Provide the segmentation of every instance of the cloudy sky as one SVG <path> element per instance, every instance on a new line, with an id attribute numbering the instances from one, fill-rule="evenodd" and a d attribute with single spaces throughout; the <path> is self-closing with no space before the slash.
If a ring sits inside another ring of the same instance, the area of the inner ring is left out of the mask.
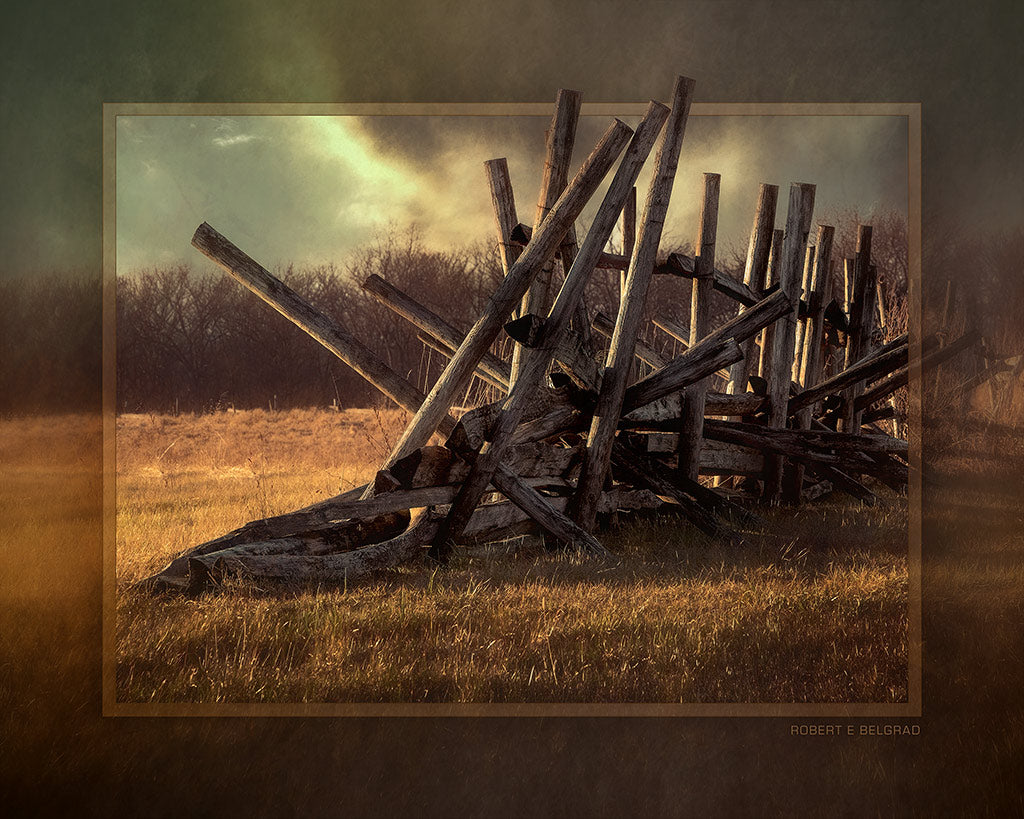
<path id="1" fill-rule="evenodd" d="M 494 237 L 494 222 L 482 163 L 497 156 L 508 158 L 520 221 L 532 223 L 541 171 L 545 132 L 551 114 L 532 116 L 160 116 L 118 116 L 116 157 L 118 273 L 186 262 L 203 268 L 208 262 L 189 245 L 193 230 L 205 220 L 267 268 L 290 263 L 344 262 L 350 252 L 384 230 L 418 225 L 428 246 L 444 248 Z M 875 207 L 907 210 L 907 127 L 905 118 L 884 116 L 690 116 L 665 233 L 667 241 L 691 241 L 695 238 L 704 171 L 722 174 L 719 247 L 746 247 L 759 182 L 780 185 L 779 228 L 784 224 L 786 193 L 791 182 L 816 183 L 816 217 L 847 206 L 868 214 Z M 610 122 L 609 115 L 581 117 L 572 166 L 574 172 Z M 637 184 L 641 208 L 649 178 L 649 166 Z M 598 199 L 581 216 L 581 226 L 589 223 Z M 637 116 L 621 117 L 633 127 Z"/>

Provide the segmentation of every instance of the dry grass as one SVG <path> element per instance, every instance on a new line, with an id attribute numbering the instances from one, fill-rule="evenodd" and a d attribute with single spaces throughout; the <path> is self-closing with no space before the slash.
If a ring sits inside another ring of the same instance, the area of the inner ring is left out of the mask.
<path id="1" fill-rule="evenodd" d="M 1020 704 L 1024 611 L 1022 427 L 968 429 L 959 420 L 942 429 L 925 430 L 925 458 L 945 482 L 924 487 L 924 705 L 919 738 L 790 738 L 790 720 L 434 719 L 345 720 L 301 719 L 113 719 L 101 717 L 100 422 L 96 415 L 0 420 L 0 577 L 0 792 L 5 806 L 19 815 L 180 815 L 187 812 L 321 815 L 343 804 L 354 815 L 508 814 L 509 806 L 559 804 L 569 792 L 582 813 L 627 812 L 654 793 L 674 809 L 718 815 L 769 814 L 834 815 L 836 805 L 855 805 L 857 813 L 887 815 L 1020 815 L 1022 805 L 1019 785 L 1024 726 Z M 233 598 L 193 600 L 190 628 L 202 635 L 204 620 L 262 605 L 297 606 L 299 599 L 241 593 Z M 740 574 L 771 553 L 722 554 L 716 567 L 711 547 L 698 544 L 685 554 L 696 561 L 704 552 L 709 572 Z M 830 530 L 830 542 L 856 560 L 857 526 Z M 802 564 L 793 550 L 768 562 L 796 567 L 809 581 L 817 556 L 813 549 Z M 492 586 L 461 602 L 472 615 Z M 160 630 L 160 608 L 150 599 L 149 621 Z M 351 599 L 332 595 L 342 603 L 335 617 L 349 616 Z M 174 673 L 170 653 L 159 657 L 165 673 Z M 800 518 L 812 535 L 815 516 Z M 850 524 L 871 517 L 848 512 Z M 122 612 L 143 602 L 122 600 Z M 811 771 L 813 787 L 799 785 Z M 553 653 L 563 646 L 553 634 Z"/>
<path id="2" fill-rule="evenodd" d="M 368 479 L 403 423 L 397 413 L 239 413 L 197 417 L 123 416 L 118 423 L 118 699 L 136 702 L 347 702 L 392 701 L 530 702 L 897 702 L 907 700 L 906 504 L 896 498 L 875 511 L 837 502 L 773 514 L 769 527 L 738 551 L 709 542 L 673 520 L 629 522 L 602 537 L 617 559 L 597 562 L 547 552 L 531 539 L 463 553 L 443 570 L 418 564 L 353 587 L 265 591 L 242 584 L 198 599 L 154 598 L 131 591 L 128 583 L 154 572 L 180 551 L 256 517 L 289 510 Z"/>

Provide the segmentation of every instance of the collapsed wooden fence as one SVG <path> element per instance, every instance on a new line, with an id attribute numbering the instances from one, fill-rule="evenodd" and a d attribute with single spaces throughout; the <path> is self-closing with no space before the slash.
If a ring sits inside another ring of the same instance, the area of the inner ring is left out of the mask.
<path id="1" fill-rule="evenodd" d="M 833 227 L 818 225 L 811 243 L 815 185 L 791 185 L 783 229 L 775 230 L 778 187 L 766 184 L 759 190 L 742 283 L 715 267 L 720 177 L 706 173 L 695 257 L 673 253 L 659 263 L 658 252 L 693 94 L 693 80 L 678 78 L 670 107 L 652 101 L 635 131 L 615 119 L 571 181 L 568 171 L 580 108 L 579 93 L 561 90 L 548 134 L 542 183 L 533 226 L 520 225 L 505 159 L 485 162 L 505 275 L 466 334 L 378 276 L 367 278 L 364 290 L 416 326 L 424 342 L 447 357 L 449 363 L 426 396 L 344 327 L 318 311 L 205 222 L 194 233 L 192 244 L 246 287 L 329 349 L 414 417 L 371 483 L 290 513 L 262 519 L 192 549 L 144 582 L 160 589 L 201 590 L 229 575 L 278 580 L 348 580 L 408 561 L 426 552 L 443 561 L 454 546 L 539 531 L 551 542 L 598 554 L 606 551 L 595 535 L 599 518 L 629 510 L 673 511 L 709 536 L 738 542 L 760 523 L 743 498 L 797 504 L 837 490 L 870 504 L 877 499 L 872 480 L 901 491 L 908 483 L 908 443 L 877 425 L 898 415 L 889 401 L 909 381 L 909 347 L 906 333 L 877 347 L 876 272 L 871 260 L 871 226 L 860 226 L 855 257 L 844 260 L 848 299 L 831 292 Z M 685 350 L 670 361 L 639 340 L 648 288 L 656 274 L 692 279 L 690 327 L 655 319 Z M 583 297 L 588 280 L 598 267 L 621 272 L 621 298 L 616 318 L 589 313 Z M 475 376 L 488 383 L 504 397 L 455 417 L 451 410 Z M 938 365 L 977 341 L 971 332 L 943 346 L 927 343 L 920 364 Z M 608 174 L 611 181 L 582 242 L 575 235 L 574 223 Z M 634 185 L 660 134 L 649 191 L 638 218 Z M 721 292 L 736 302 L 736 314 L 718 327 L 711 326 L 711 291 Z M 511 362 L 490 352 L 502 331 L 516 341 Z M 607 253 L 609 237 L 621 219 L 625 255 Z M 652 370 L 639 378 L 635 358 Z M 824 363 L 844 359 L 830 374 Z"/>

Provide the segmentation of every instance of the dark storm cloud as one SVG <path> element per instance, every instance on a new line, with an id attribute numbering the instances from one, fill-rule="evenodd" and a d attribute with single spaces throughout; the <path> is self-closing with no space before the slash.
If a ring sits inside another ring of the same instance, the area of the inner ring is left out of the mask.
<path id="1" fill-rule="evenodd" d="M 541 174 L 547 116 L 217 117 L 134 116 L 118 118 L 117 193 L 118 268 L 122 271 L 203 260 L 187 243 L 198 223 L 208 221 L 266 265 L 345 260 L 354 248 L 373 240 L 382 231 L 418 226 L 427 245 L 440 249 L 492 238 L 495 232 L 483 165 L 488 158 L 507 157 L 520 221 L 532 224 Z M 722 174 L 719 243 L 725 249 L 744 246 L 760 181 L 775 183 L 785 192 L 791 182 L 812 181 L 818 185 L 818 213 L 848 207 L 867 214 L 876 207 L 904 209 L 906 200 L 906 120 L 896 117 L 693 116 L 688 127 L 666 229 L 668 241 L 678 244 L 695 238 L 703 172 Z M 612 120 L 608 115 L 582 116 L 572 166 L 575 172 Z M 582 213 L 581 227 L 594 216 L 606 184 Z M 641 207 L 651 171 L 647 168 L 637 184 Z M 636 116 L 623 116 L 624 121 L 635 126 Z"/>

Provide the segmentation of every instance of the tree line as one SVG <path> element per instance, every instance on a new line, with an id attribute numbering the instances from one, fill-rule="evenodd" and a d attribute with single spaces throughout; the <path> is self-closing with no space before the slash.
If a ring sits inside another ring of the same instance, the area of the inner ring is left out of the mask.
<path id="1" fill-rule="evenodd" d="M 219 270 L 176 266 L 134 272 L 117 277 L 115 311 L 116 409 L 120 412 L 206 412 L 220 409 L 375 406 L 385 400 L 357 374 L 296 327 Z M 427 392 L 447 360 L 417 339 L 417 330 L 364 292 L 360 286 L 367 276 L 376 273 L 464 331 L 470 327 L 503 274 L 494 244 L 482 242 L 444 251 L 429 249 L 416 229 L 387 231 L 341 264 L 290 266 L 272 271 L 309 302 L 348 329 L 401 374 Z M 6 361 L 0 375 L 0 413 L 66 411 L 98 408 L 101 379 L 102 291 L 96 278 L 52 275 L 0 281 L 3 316 L 0 337 Z M 845 212 L 825 215 L 836 228 L 833 294 L 842 295 L 842 256 L 851 255 L 859 217 L 874 225 L 873 254 L 883 286 L 893 334 L 907 327 L 907 226 L 899 214 L 885 213 L 866 216 Z M 1013 257 L 1021 239 L 1010 235 L 979 256 L 969 243 L 945 245 L 946 258 L 934 266 L 955 275 L 959 259 L 974 259 L 976 273 L 963 301 L 964 323 L 984 320 L 994 300 L 1006 299 L 997 267 Z M 658 275 L 647 298 L 648 313 L 688 325 L 690 280 Z M 618 306 L 619 272 L 600 269 L 594 272 L 586 296 L 588 307 L 614 317 Z M 720 247 L 716 266 L 741 278 L 746 243 Z M 679 345 L 647 323 L 643 339 L 668 356 L 679 353 Z M 713 306 L 715 325 L 734 314 L 736 304 L 717 292 Z M 926 320 L 941 307 L 943 286 L 933 286 L 924 291 Z M 997 335 L 1000 346 L 1020 345 L 1012 321 Z M 489 397 L 482 382 L 475 382 L 467 402 Z M 508 358 L 508 339 L 500 339 L 494 351 Z M 692 253 L 691 247 L 676 246 L 662 251 Z"/>

